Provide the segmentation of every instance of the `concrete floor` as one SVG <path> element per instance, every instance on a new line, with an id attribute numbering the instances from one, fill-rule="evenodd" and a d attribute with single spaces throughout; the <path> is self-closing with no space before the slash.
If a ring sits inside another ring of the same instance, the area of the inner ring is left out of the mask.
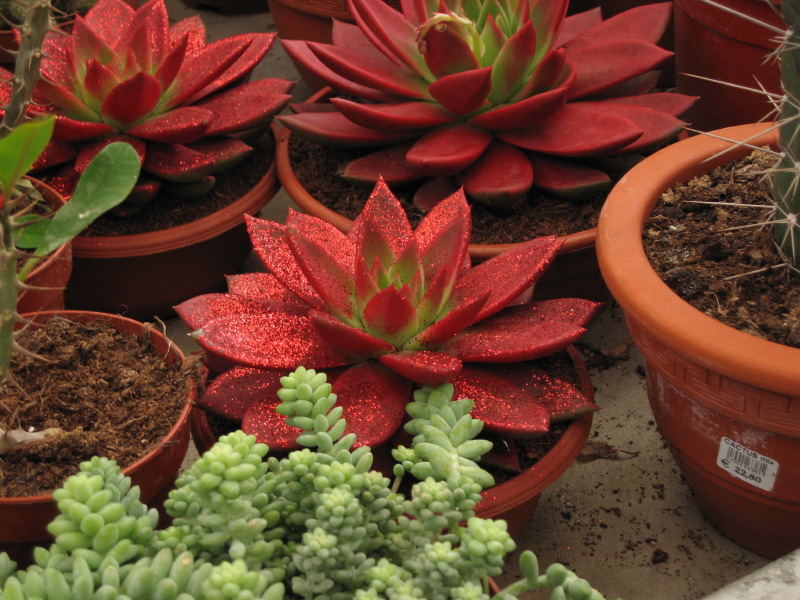
<path id="1" fill-rule="evenodd" d="M 594 349 L 617 357 L 608 368 L 592 371 L 597 403 L 604 409 L 596 415 L 590 440 L 619 449 L 614 459 L 594 458 L 590 454 L 572 466 L 542 497 L 538 510 L 518 540 L 519 547 L 535 550 L 543 565 L 559 560 L 591 582 L 608 598 L 683 600 L 701 598 L 751 573 L 759 580 L 778 587 L 767 592 L 751 583 L 740 583 L 720 594 L 721 598 L 800 598 L 800 554 L 790 563 L 775 563 L 771 572 L 757 571 L 770 561 L 744 549 L 726 538 L 705 520 L 657 432 L 646 399 L 641 357 L 631 344 L 620 310 L 611 304 L 592 325 L 585 341 Z M 181 0 L 166 0 L 172 18 L 176 20 L 200 13 L 212 40 L 245 31 L 275 31 L 269 12 L 235 16 L 189 7 Z M 300 80 L 278 42 L 253 77 L 277 77 Z M 260 216 L 281 221 L 292 203 L 282 190 Z M 167 327 L 172 338 L 188 352 L 196 348 L 180 320 L 170 319 Z M 308 88 L 301 82 L 295 87 L 294 96 L 299 102 L 308 96 Z M 513 581 L 516 571 L 511 565 L 500 583 Z"/>

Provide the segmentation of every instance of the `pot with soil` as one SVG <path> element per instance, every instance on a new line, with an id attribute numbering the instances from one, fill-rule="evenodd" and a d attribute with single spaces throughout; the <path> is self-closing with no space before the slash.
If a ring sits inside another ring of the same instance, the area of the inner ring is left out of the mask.
<path id="1" fill-rule="evenodd" d="M 6 433 L 0 458 L 0 518 L 3 523 L 0 548 L 20 560 L 29 562 L 32 549 L 52 538 L 45 528 L 58 510 L 50 492 L 78 469 L 78 464 L 97 454 L 114 459 L 141 489 L 142 499 L 159 508 L 176 476 L 188 448 L 190 428 L 188 419 L 200 387 L 198 361 L 184 357 L 176 345 L 153 327 L 120 316 L 86 312 L 66 311 L 27 314 L 36 323 L 20 334 L 19 343 L 39 357 L 18 353 L 12 362 L 11 379 L 4 384 L 1 423 Z"/>
<path id="2" fill-rule="evenodd" d="M 702 134 L 679 142 L 654 154 L 630 171 L 612 191 L 601 214 L 598 230 L 598 258 L 607 286 L 624 311 L 634 341 L 645 356 L 649 400 L 661 432 L 708 518 L 723 532 L 743 546 L 770 557 L 778 557 L 800 545 L 800 397 L 800 349 L 787 338 L 774 342 L 732 327 L 698 309 L 678 295 L 659 276 L 645 252 L 643 239 L 663 236 L 649 220 L 663 192 L 750 153 L 750 149 Z M 783 296 L 797 306 L 797 279 L 758 263 L 773 242 L 763 244 L 750 241 L 743 251 L 751 257 L 726 261 L 730 254 L 723 241 L 700 253 L 733 264 L 747 262 L 738 278 L 715 282 L 734 291 L 743 288 L 774 288 L 780 279 L 795 287 Z M 743 140 L 754 146 L 776 146 L 777 136 L 769 124 L 740 126 L 713 132 L 726 139 Z M 688 231 L 684 222 L 676 220 L 673 206 L 667 229 L 678 229 L 678 239 L 663 244 L 676 246 L 682 254 L 691 254 L 696 242 L 681 238 Z M 738 306 L 716 296 L 722 312 L 754 314 L 764 298 Z M 786 309 L 784 315 L 770 313 L 767 320 L 780 321 L 785 334 L 797 328 L 797 315 Z M 685 204 L 677 212 L 693 213 L 706 212 Z M 736 212 L 736 207 L 719 206 L 726 213 Z M 757 181 L 763 168 L 751 168 Z M 747 197 L 728 201 L 748 204 Z M 761 276 L 769 278 L 766 284 L 758 283 Z M 718 227 L 704 223 L 703 229 Z"/>
<path id="3" fill-rule="evenodd" d="M 35 267 L 25 278 L 26 289 L 21 291 L 17 304 L 17 311 L 22 313 L 65 309 L 64 292 L 72 270 L 72 248 L 71 241 L 63 244 Z M 38 180 L 31 180 L 32 184 L 46 202 L 53 208 L 58 208 L 64 205 L 65 201 L 55 190 Z"/>

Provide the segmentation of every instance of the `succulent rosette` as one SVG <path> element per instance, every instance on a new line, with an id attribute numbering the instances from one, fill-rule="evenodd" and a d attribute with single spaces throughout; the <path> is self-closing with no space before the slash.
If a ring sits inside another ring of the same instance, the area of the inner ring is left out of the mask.
<path id="1" fill-rule="evenodd" d="M 672 14 L 671 2 L 634 8 L 604 21 L 598 9 L 566 17 L 568 0 L 401 0 L 401 12 L 378 0 L 347 0 L 356 24 L 334 21 L 332 44 L 291 40 L 281 40 L 292 60 L 339 92 L 326 102 L 296 106 L 297 114 L 279 117 L 281 122 L 299 136 L 324 145 L 376 149 L 348 164 L 341 175 L 352 181 L 373 184 L 381 175 L 390 185 L 422 182 L 414 199 L 423 210 L 462 185 L 469 198 L 502 208 L 522 203 L 532 187 L 569 198 L 589 197 L 611 186 L 609 158 L 644 152 L 675 136 L 684 124 L 679 118 L 695 98 L 668 92 L 653 93 L 660 65 L 672 54 L 656 46 Z"/>
<path id="2" fill-rule="evenodd" d="M 281 376 L 295 364 L 324 370 L 336 380 L 337 394 L 348 415 L 348 426 L 365 445 L 379 445 L 391 437 L 400 425 L 414 386 L 453 382 L 457 396 L 475 399 L 474 415 L 485 422 L 487 429 L 513 437 L 531 437 L 548 431 L 551 420 L 566 419 L 597 408 L 577 388 L 526 363 L 564 349 L 577 340 L 600 305 L 584 299 L 564 299 L 530 302 L 519 301 L 553 261 L 561 243 L 556 236 L 531 240 L 474 267 L 467 256 L 471 227 L 470 206 L 461 190 L 441 202 L 413 230 L 401 206 L 383 181 L 379 182 L 347 235 L 316 217 L 290 211 L 285 225 L 246 216 L 253 247 L 268 271 L 229 277 L 229 292 L 199 296 L 175 307 L 209 357 L 236 365 L 220 374 L 205 392 L 200 406 L 242 423 L 242 429 L 275 448 L 294 448 L 296 435 L 275 411 Z"/>
<path id="3" fill-rule="evenodd" d="M 251 152 L 250 137 L 258 137 L 268 126 L 274 115 L 288 103 L 293 82 L 278 79 L 246 80 L 271 47 L 276 34 L 258 33 L 237 35 L 207 44 L 205 27 L 199 17 L 190 17 L 171 26 L 164 0 L 151 0 L 135 10 L 122 0 L 99 0 L 83 18 L 77 15 L 71 35 L 54 33 L 45 41 L 40 80 L 35 89 L 34 103 L 29 110 L 30 117 L 51 112 L 57 117 L 53 140 L 35 166 L 36 171 L 63 165 L 62 171 L 51 183 L 69 198 L 79 175 L 95 154 L 112 141 L 128 141 L 138 152 L 142 161 L 142 177 L 129 198 L 128 206 L 150 200 L 162 187 L 187 198 L 205 195 L 215 184 L 215 174 L 236 165 Z M 11 89 L 9 82 L 0 88 L 0 104 L 5 104 Z"/>

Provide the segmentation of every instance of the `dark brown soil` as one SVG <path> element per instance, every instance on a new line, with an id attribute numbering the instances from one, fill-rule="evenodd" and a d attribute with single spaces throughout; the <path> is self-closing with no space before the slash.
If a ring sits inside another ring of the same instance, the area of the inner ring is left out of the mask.
<path id="1" fill-rule="evenodd" d="M 769 228 L 751 225 L 762 223 L 768 214 L 771 200 L 769 180 L 759 173 L 775 163 L 773 156 L 758 151 L 747 158 L 719 168 L 665 193 L 644 230 L 645 249 L 655 269 L 671 289 L 699 310 L 732 327 L 774 342 L 800 348 L 800 277 L 789 269 L 778 251 Z M 754 209 L 741 205 L 758 205 Z"/>
<path id="2" fill-rule="evenodd" d="M 232 170 L 218 174 L 215 186 L 210 193 L 200 198 L 189 200 L 161 191 L 155 199 L 133 215 L 124 217 L 106 213 L 95 222 L 81 235 L 98 236 L 117 236 L 156 231 L 192 222 L 215 212 L 235 201 L 252 188 L 264 175 L 274 160 L 274 139 L 269 131 L 252 144 L 254 150 L 242 163 Z"/>
<path id="3" fill-rule="evenodd" d="M 30 328 L 21 333 L 20 344 L 29 351 L 44 357 L 47 361 L 17 354 L 13 360 L 11 373 L 17 385 L 7 382 L 0 386 L 0 428 L 8 430 L 42 431 L 49 428 L 58 428 L 64 432 L 46 440 L 21 444 L 0 454 L 0 497 L 14 497 L 49 493 L 77 470 L 80 463 L 96 455 L 109 457 L 125 467 L 144 455 L 171 429 L 187 402 L 188 387 L 195 379 L 197 361 L 193 359 L 184 364 L 169 365 L 153 349 L 151 343 L 134 335 L 120 332 L 107 323 L 102 322 L 80 325 L 59 317 L 53 317 L 45 327 Z"/>
<path id="4" fill-rule="evenodd" d="M 472 205 L 472 244 L 495 244 L 520 242 L 546 235 L 574 233 L 595 227 L 606 193 L 584 201 L 571 201 L 548 197 L 540 193 L 531 192 L 527 202 L 513 213 L 498 212 L 476 203 Z M 324 147 L 304 140 L 293 135 L 290 139 L 290 158 L 297 178 L 312 196 L 332 210 L 352 220 L 361 212 L 371 190 L 354 186 L 337 174 L 351 160 L 360 155 L 359 151 Z M 423 214 L 411 204 L 414 189 L 392 189 L 404 206 L 412 226 L 416 226 Z"/>

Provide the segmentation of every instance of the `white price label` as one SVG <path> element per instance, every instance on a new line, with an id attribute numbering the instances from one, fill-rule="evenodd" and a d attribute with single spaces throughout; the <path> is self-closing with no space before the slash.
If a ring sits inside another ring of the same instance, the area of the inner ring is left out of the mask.
<path id="1" fill-rule="evenodd" d="M 721 440 L 717 460 L 717 465 L 732 475 L 765 491 L 771 491 L 774 486 L 779 466 L 776 461 L 744 446 L 724 436 Z"/>

